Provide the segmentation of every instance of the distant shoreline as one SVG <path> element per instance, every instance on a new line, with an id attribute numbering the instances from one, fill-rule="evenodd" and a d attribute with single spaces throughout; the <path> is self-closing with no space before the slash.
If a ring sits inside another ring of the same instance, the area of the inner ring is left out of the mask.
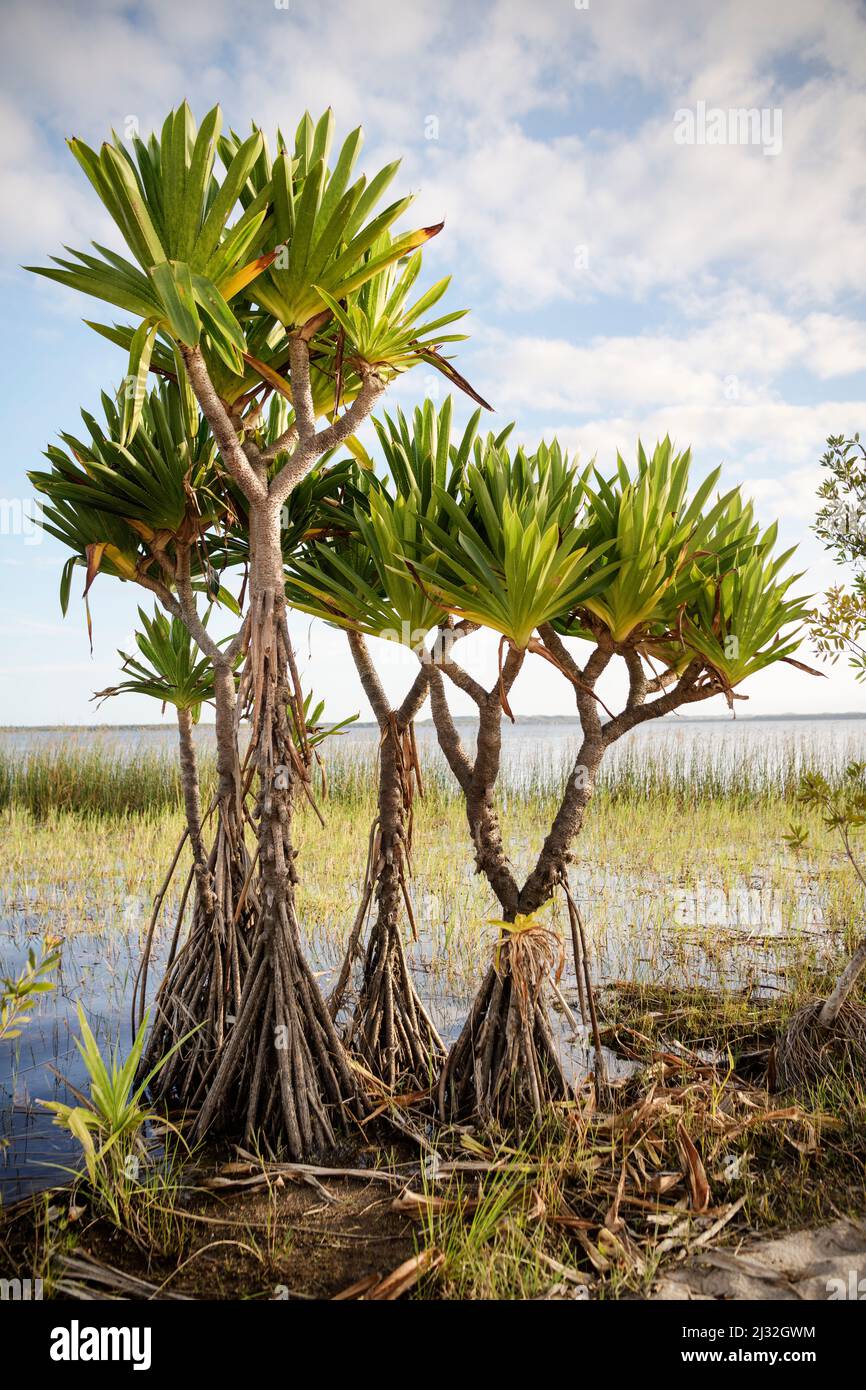
<path id="1" fill-rule="evenodd" d="M 866 720 L 866 711 L 843 711 L 839 712 L 806 714 L 788 713 L 755 715 L 739 714 L 735 722 L 730 715 L 701 716 L 697 715 L 668 716 L 670 723 L 757 723 L 853 721 Z M 169 721 L 158 723 L 107 723 L 87 725 L 0 725 L 0 734 L 43 733 L 73 734 L 86 733 L 120 733 L 124 732 L 170 730 L 175 726 Z M 517 716 L 518 721 L 546 724 L 551 726 L 575 724 L 577 715 L 551 715 L 529 714 Z M 376 728 L 374 721 L 358 721 L 350 726 L 350 732 Z M 455 724 L 475 724 L 473 715 L 455 715 Z M 415 721 L 417 725 L 432 727 L 432 719 L 427 718 Z M 212 721 L 202 721 L 201 728 L 214 728 Z"/>

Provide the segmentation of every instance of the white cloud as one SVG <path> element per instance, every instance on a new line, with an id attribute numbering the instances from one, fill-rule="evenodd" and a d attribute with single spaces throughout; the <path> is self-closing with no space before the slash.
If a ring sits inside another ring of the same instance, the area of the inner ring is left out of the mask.
<path id="1" fill-rule="evenodd" d="M 478 136 L 458 159 L 442 151 L 425 196 L 449 210 L 449 232 L 460 253 L 482 264 L 508 308 L 532 308 L 561 299 L 583 301 L 605 292 L 642 296 L 692 281 L 710 287 L 731 281 L 773 294 L 788 305 L 824 306 L 847 292 L 859 292 L 866 275 L 866 240 L 863 236 L 862 210 L 866 187 L 866 91 L 841 82 L 817 81 L 781 97 L 785 146 L 776 159 L 751 146 L 675 145 L 673 110 L 632 130 L 593 141 L 575 133 L 552 141 L 530 136 L 515 123 Z M 778 104 L 772 92 L 763 104 Z"/>
<path id="2" fill-rule="evenodd" d="M 723 480 L 728 487 L 743 482 L 751 492 L 758 481 L 769 478 L 784 496 L 787 477 L 802 477 L 801 470 L 811 468 L 822 452 L 827 435 L 845 430 L 846 423 L 863 417 L 863 402 L 824 402 L 816 406 L 770 401 L 747 406 L 730 405 L 665 407 L 637 414 L 621 414 L 595 417 L 576 426 L 551 416 L 539 433 L 547 437 L 556 434 L 562 443 L 586 459 L 597 453 L 601 464 L 612 463 L 618 448 L 628 459 L 632 458 L 639 435 L 648 446 L 669 433 L 679 447 L 691 446 L 702 474 L 721 463 L 724 467 Z M 813 493 L 811 508 L 797 506 L 792 515 L 811 515 L 816 507 Z"/>
<path id="3" fill-rule="evenodd" d="M 343 130 L 362 118 L 369 125 L 376 153 L 408 152 L 406 175 L 426 178 L 423 208 L 449 219 L 449 251 L 497 284 L 504 304 L 517 308 L 612 291 L 640 294 L 693 277 L 737 274 L 790 300 L 837 295 L 863 282 L 866 260 L 860 213 L 866 175 L 866 95 L 855 54 L 866 33 L 862 14 L 845 0 L 818 7 L 801 1 L 763 15 L 739 0 L 664 8 L 641 1 L 580 11 L 568 5 L 532 6 L 506 0 L 473 11 L 439 0 L 395 10 L 383 0 L 277 10 L 265 0 L 192 0 L 179 10 L 164 0 L 140 10 L 108 0 L 93 0 L 84 23 L 78 7 L 34 7 L 19 1 L 6 8 L 5 87 L 14 106 L 0 172 L 14 177 L 12 211 L 31 207 L 48 232 L 69 222 L 70 182 L 81 188 L 57 139 L 49 152 L 36 127 L 64 136 L 74 130 L 92 141 L 133 114 L 146 129 L 184 94 L 200 110 L 221 96 L 231 120 L 292 128 L 300 110 L 334 104 Z M 673 141 L 673 111 L 698 98 L 717 104 L 782 105 L 785 149 L 777 160 L 747 148 L 677 147 Z M 581 83 L 601 87 L 634 78 L 645 96 L 641 108 L 599 132 L 581 106 Z M 793 52 L 829 66 L 824 75 L 805 83 L 784 79 L 784 62 Z M 554 110 L 558 137 L 546 138 L 525 120 Z M 439 143 L 424 141 L 424 119 L 434 113 L 441 123 Z M 575 271 L 575 246 L 589 247 L 589 270 Z M 21 131 L 30 156 L 20 161 Z"/>
<path id="4" fill-rule="evenodd" d="M 713 74 L 719 90 L 713 100 L 727 103 L 772 62 L 793 54 L 806 60 L 820 60 L 839 72 L 858 72 L 866 30 L 866 21 L 856 0 L 828 0 L 817 6 L 810 0 L 790 0 L 784 5 L 755 5 L 752 0 L 696 0 L 687 7 L 661 6 L 654 0 L 622 0 L 618 5 L 592 5 L 578 15 L 587 35 L 577 75 L 582 80 L 610 83 L 625 77 L 637 77 L 648 85 L 680 88 L 691 82 L 695 91 L 705 74 Z"/>
<path id="5" fill-rule="evenodd" d="M 840 315 L 813 314 L 800 318 L 767 308 L 765 303 L 737 292 L 733 299 L 690 305 L 690 319 L 678 329 L 617 336 L 599 334 L 583 342 L 526 335 L 516 336 L 483 324 L 475 333 L 472 371 L 480 390 L 493 396 L 498 410 L 508 415 L 529 411 L 585 417 L 603 411 L 646 411 L 681 415 L 682 410 L 705 409 L 720 421 L 730 414 L 734 422 L 733 436 L 728 425 L 722 427 L 725 437 L 747 438 L 750 420 L 771 420 L 773 408 L 783 405 L 780 380 L 787 371 L 802 370 L 827 381 L 866 368 L 866 323 Z M 866 402 L 853 405 L 855 412 L 866 412 Z M 848 403 L 837 408 L 847 413 L 853 408 Z"/>
<path id="6" fill-rule="evenodd" d="M 811 523 L 814 519 L 818 504 L 816 498 L 817 489 L 821 478 L 821 469 L 816 465 L 792 469 L 782 477 L 761 477 L 749 480 L 748 491 L 755 500 L 761 513 L 782 519 L 795 519 Z"/>
<path id="7" fill-rule="evenodd" d="M 758 5 L 752 0 L 696 0 L 687 6 L 628 0 L 576 9 L 568 0 L 532 5 L 516 0 L 468 6 L 455 0 L 424 0 L 397 8 L 388 0 L 294 0 L 286 12 L 267 0 L 92 0 L 85 6 L 52 6 L 12 0 L 4 6 L 0 164 L 4 201 L 0 246 L 13 262 L 117 237 L 62 142 L 73 131 L 93 143 L 133 114 L 145 130 L 185 95 L 199 115 L 219 98 L 229 123 L 245 128 L 250 119 L 291 132 L 302 110 L 334 105 L 340 133 L 363 121 L 368 132 L 367 168 L 404 154 L 397 189 L 422 188 L 412 216 L 419 223 L 446 217 L 446 231 L 428 250 L 430 269 L 454 272 L 457 303 L 476 304 L 467 374 L 530 441 L 543 428 L 604 461 L 669 431 L 694 446 L 700 471 L 724 460 L 726 482 L 746 481 L 765 515 L 781 515 L 791 536 L 806 534 L 825 436 L 866 425 L 863 393 L 847 378 L 866 369 L 866 327 L 853 308 L 866 277 L 866 85 L 862 71 L 866 17 L 855 0 Z M 784 149 L 775 159 L 754 148 L 675 145 L 673 112 L 700 100 L 716 106 L 782 107 Z M 28 328 L 49 367 L 74 371 L 85 301 L 31 279 Z M 851 706 L 853 687 L 839 670 L 826 684 L 807 681 L 789 698 L 789 676 L 768 675 L 755 694 L 758 708 Z M 91 719 L 92 665 L 67 665 L 72 716 Z M 317 668 L 346 701 L 337 715 L 360 703 L 346 688 L 344 652 L 325 651 Z M 550 672 L 526 675 L 524 708 L 551 709 Z M 113 651 L 131 617 L 118 601 L 99 636 Z M 816 543 L 806 543 L 812 588 L 832 572 Z M 420 371 L 396 393 L 405 400 L 426 383 Z M 626 304 L 628 331 L 607 326 Z M 438 140 L 425 139 L 425 118 L 439 120 Z M 39 446 L 60 421 L 39 420 Z M 0 274 L 21 286 L 17 266 Z"/>

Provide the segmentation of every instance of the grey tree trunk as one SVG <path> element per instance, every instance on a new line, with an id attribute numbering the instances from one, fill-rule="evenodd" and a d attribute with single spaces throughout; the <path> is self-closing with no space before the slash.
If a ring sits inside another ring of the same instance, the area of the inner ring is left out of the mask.
<path id="1" fill-rule="evenodd" d="M 540 1122 L 550 1101 L 570 1095 L 551 1030 L 543 992 L 549 963 L 550 935 L 536 929 L 524 936 L 502 932 L 495 957 L 472 1004 L 468 1018 L 443 1067 L 437 1088 L 440 1118 L 466 1119 L 473 1116 L 519 1126 L 528 1114 Z M 467 819 L 474 846 L 477 871 L 485 875 L 499 902 L 504 922 L 511 924 L 523 911 L 520 889 L 505 851 L 494 800 L 501 759 L 503 703 L 522 665 L 525 653 L 510 649 L 498 684 L 486 692 L 450 660 L 444 666 L 450 677 L 475 700 L 479 713 L 475 760 L 469 760 L 452 720 L 438 670 L 430 676 L 431 704 L 439 744 L 463 791 Z"/>
<path id="2" fill-rule="evenodd" d="M 193 855 L 197 892 L 203 903 L 212 900 L 213 892 L 203 837 L 200 788 L 197 759 L 193 735 L 193 717 L 190 709 L 177 707 L 177 717 L 182 791 L 188 832 Z"/>
<path id="3" fill-rule="evenodd" d="M 253 865 L 244 834 L 245 813 L 237 739 L 235 675 L 228 661 L 214 661 L 218 784 L 215 804 L 210 809 L 216 822 L 210 851 L 205 848 L 199 793 L 192 794 L 191 772 L 183 772 L 186 816 L 193 847 L 194 899 L 189 932 L 178 950 L 187 894 L 183 895 L 162 982 L 154 1002 L 154 1016 L 139 1075 L 147 1074 L 179 1039 L 191 1035 L 156 1076 L 150 1091 L 155 1100 L 192 1107 L 201 1104 L 241 1004 L 249 963 L 247 940 L 253 907 L 250 890 Z M 179 723 L 182 768 L 195 758 L 191 732 Z"/>
<path id="4" fill-rule="evenodd" d="M 398 1085 L 415 1090 L 431 1088 L 445 1055 L 444 1046 L 413 985 L 401 936 L 401 905 L 410 903 L 407 882 L 411 809 L 415 771 L 410 732 L 411 723 L 426 697 L 427 673 L 421 670 L 399 711 L 391 709 L 362 636 L 349 632 L 349 644 L 364 689 L 370 701 L 380 730 L 377 818 L 373 828 L 365 898 L 355 924 L 359 935 L 370 899 L 375 897 L 376 913 L 364 954 L 359 997 L 347 1031 L 347 1046 L 356 1047 L 371 1072 L 393 1091 Z M 332 1014 L 336 1014 L 357 944 L 353 930 L 341 975 L 331 1003 Z"/>
<path id="5" fill-rule="evenodd" d="M 864 939 L 857 948 L 843 970 L 831 994 L 824 1003 L 818 1018 L 820 1026 L 827 1029 L 832 1028 L 842 1007 L 846 1001 L 862 971 L 866 968 L 866 939 Z"/>
<path id="6" fill-rule="evenodd" d="M 242 1130 L 248 1139 L 256 1137 L 302 1161 L 331 1149 L 349 1116 L 361 1119 L 365 1109 L 350 1064 L 300 945 L 295 905 L 295 853 L 292 842 L 292 820 L 299 773 L 290 720 L 289 647 L 280 538 L 280 509 L 272 499 L 266 499 L 250 507 L 250 644 L 244 680 L 253 709 L 252 747 L 259 784 L 254 818 L 257 846 L 258 877 L 249 894 L 253 914 L 245 941 L 248 964 L 232 1030 L 203 1089 L 196 1129 L 200 1135 L 211 1127 Z"/>
<path id="7" fill-rule="evenodd" d="M 289 725 L 287 672 L 293 663 L 286 622 L 280 527 L 281 506 L 323 453 L 352 435 L 385 387 L 372 368 L 361 368 L 362 388 L 349 410 L 317 432 L 307 342 L 298 335 L 290 339 L 291 387 L 296 420 L 281 438 L 262 451 L 251 430 L 231 415 L 213 386 L 200 347 L 180 347 L 188 378 L 215 440 L 223 463 L 249 504 L 250 599 L 246 620 L 227 652 L 246 658 L 236 705 L 252 712 L 251 768 L 259 775 L 255 817 L 247 812 L 248 775 L 240 768 L 234 675 L 229 655 L 217 648 L 198 620 L 187 555 L 177 574 L 179 608 L 190 632 L 215 665 L 218 763 L 217 831 L 209 860 L 216 906 L 211 914 L 197 895 L 192 931 L 176 959 L 173 944 L 149 1044 L 151 1066 L 163 1044 L 174 1044 L 194 1025 L 195 1036 L 174 1054 L 157 1079 L 156 1091 L 197 1109 L 196 1134 L 216 1125 L 260 1137 L 273 1148 L 286 1148 L 295 1159 L 307 1159 L 333 1143 L 337 1129 L 367 1112 L 352 1070 L 300 948 L 294 904 L 295 865 L 290 831 L 299 764 Z M 269 466 L 284 448 L 291 454 L 269 481 Z M 254 835 L 254 858 L 247 851 L 246 831 Z"/>

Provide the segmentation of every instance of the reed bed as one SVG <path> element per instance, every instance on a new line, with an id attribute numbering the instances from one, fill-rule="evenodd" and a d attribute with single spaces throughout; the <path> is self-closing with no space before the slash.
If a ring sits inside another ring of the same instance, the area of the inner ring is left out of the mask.
<path id="1" fill-rule="evenodd" d="M 792 1011 L 822 990 L 861 929 L 861 894 L 835 840 L 812 808 L 794 808 L 793 795 L 803 751 L 788 741 L 763 758 L 760 749 L 731 757 L 709 742 L 697 761 L 692 750 L 637 743 L 607 776 L 576 845 L 570 883 L 585 916 L 606 1047 L 618 1039 L 616 1057 L 635 1036 L 700 1040 L 713 1048 L 784 1023 Z M 18 971 L 29 947 L 46 941 L 62 950 L 62 987 L 46 996 L 28 1030 L 28 1044 L 76 1083 L 73 1005 L 81 999 L 101 1039 L 128 1045 L 128 1003 L 153 900 L 182 828 L 183 816 L 170 755 L 65 745 L 20 756 L 0 751 L 4 860 L 0 880 L 0 974 Z M 416 803 L 410 891 L 420 937 L 405 944 L 420 995 L 446 1042 L 455 1038 L 495 946 L 494 904 L 485 881 L 475 871 L 462 808 L 428 743 L 421 741 L 426 795 Z M 305 948 L 326 993 L 337 976 L 359 900 L 374 806 L 371 775 L 376 743 L 355 737 L 330 748 L 324 828 L 306 801 L 297 808 L 298 908 Z M 570 757 L 563 743 L 523 747 L 514 740 L 500 792 L 509 855 L 519 872 L 527 869 L 538 849 Z M 159 924 L 151 986 L 158 981 L 181 889 L 174 884 Z M 555 1008 L 556 1026 L 579 1079 L 590 1045 Z M 793 813 L 809 828 L 809 851 L 797 856 L 784 841 Z M 558 898 L 545 909 L 544 924 L 568 941 L 568 918 Z M 576 979 L 568 960 L 558 987 L 577 1011 Z M 39 1083 L 31 1068 L 22 1075 L 32 1094 L 53 1095 L 53 1073 Z M 821 762 L 828 774 L 841 765 L 840 749 Z M 202 757 L 206 787 L 213 771 L 207 747 Z M 745 786 L 730 784 L 737 768 Z"/>
<path id="2" fill-rule="evenodd" d="M 48 749 L 40 749 L 23 755 L 0 750 L 0 808 L 24 810 L 40 821 L 59 813 L 71 812 L 86 816 L 117 818 L 181 810 L 181 789 L 178 765 L 174 759 L 159 753 L 150 753 L 134 758 L 125 757 L 112 750 L 90 749 L 61 745 Z M 213 758 L 206 754 L 202 769 L 204 785 L 214 781 Z"/>
<path id="3" fill-rule="evenodd" d="M 602 771 L 595 800 L 615 805 L 654 800 L 684 809 L 721 801 L 740 807 L 783 800 L 793 803 L 803 769 L 816 767 L 834 784 L 849 761 L 862 755 L 862 740 L 808 734 L 737 740 L 721 738 L 708 725 L 706 734 L 684 738 L 674 729 L 657 739 L 634 738 L 613 749 Z M 0 745 L 0 810 L 21 809 L 41 820 L 62 811 L 112 818 L 180 810 L 181 793 L 177 762 L 171 753 L 113 743 L 101 748 L 59 739 L 52 746 L 21 750 Z M 544 740 L 515 738 L 506 740 L 500 793 L 505 809 L 530 803 L 542 818 L 558 800 L 576 754 L 577 739 Z M 324 780 L 317 793 L 351 812 L 372 808 L 375 788 L 374 767 L 378 745 L 373 735 L 342 739 L 327 750 Z M 427 799 L 435 805 L 457 801 L 453 780 L 425 729 L 419 739 Z M 215 784 L 214 749 L 205 741 L 199 751 L 203 799 L 207 801 Z"/>
<path id="4" fill-rule="evenodd" d="M 856 885 L 818 814 L 794 804 L 800 768 L 808 760 L 833 778 L 854 750 L 831 741 L 819 746 L 788 738 L 744 750 L 731 741 L 634 742 L 606 773 L 576 847 L 571 878 L 589 927 L 593 968 L 599 981 L 663 981 L 672 988 L 691 982 L 716 992 L 754 988 L 801 999 L 815 986 L 815 974 L 851 944 L 861 915 Z M 132 757 L 127 747 L 90 749 L 69 743 L 23 754 L 0 749 L 0 797 L 5 825 L 5 860 L 0 882 L 0 963 L 6 941 L 46 931 L 63 936 L 136 937 L 148 920 L 150 907 L 184 820 L 172 756 L 150 750 Z M 444 1033 L 450 1036 L 492 947 L 491 902 L 485 883 L 474 871 L 461 802 L 427 737 L 421 737 L 425 797 L 416 804 L 411 893 L 422 939 L 407 948 Z M 317 792 L 326 827 L 302 801 L 296 822 L 302 931 L 323 979 L 339 968 L 363 880 L 368 828 L 374 815 L 376 741 L 358 736 L 334 742 L 328 753 L 326 791 Z M 574 753 L 563 740 L 531 746 L 515 739 L 507 752 L 499 798 L 510 858 L 521 873 L 533 862 Z M 783 840 L 794 815 L 809 828 L 810 851 L 796 857 Z M 567 938 L 562 903 L 555 901 L 544 919 Z M 215 773 L 207 746 L 201 755 L 205 800 Z M 164 909 L 168 922 L 176 905 L 174 885 Z"/>

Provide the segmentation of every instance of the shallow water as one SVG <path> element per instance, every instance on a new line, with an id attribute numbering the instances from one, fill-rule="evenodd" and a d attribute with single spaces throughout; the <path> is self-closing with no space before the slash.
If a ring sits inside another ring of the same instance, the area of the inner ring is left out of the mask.
<path id="1" fill-rule="evenodd" d="M 78 1029 L 76 1005 L 80 1000 L 103 1047 L 117 1045 L 125 1056 L 131 1042 L 129 1003 L 150 905 L 141 898 L 127 898 L 119 915 L 107 905 L 116 901 L 107 863 L 104 880 L 76 885 L 74 864 L 62 885 L 35 884 L 27 886 L 0 879 L 0 974 L 15 976 L 26 962 L 27 949 L 52 929 L 63 897 L 78 888 L 86 905 L 80 926 L 66 935 L 55 989 L 43 995 L 18 1039 L 0 1045 L 0 1196 L 5 1201 L 64 1177 L 53 1165 L 74 1165 L 79 1151 L 37 1102 L 47 1099 L 75 1101 L 66 1083 L 82 1088 L 87 1076 L 74 1042 Z M 700 876 L 685 886 L 673 874 L 640 872 L 577 860 L 571 882 L 589 924 L 593 973 L 597 983 L 624 980 L 670 985 L 702 985 L 715 990 L 746 989 L 759 996 L 786 989 L 786 970 L 806 953 L 819 957 L 831 949 L 835 930 L 819 883 L 793 869 L 781 892 L 778 866 L 735 876 L 726 886 Z M 634 748 L 663 760 L 686 752 L 697 760 L 754 757 L 767 766 L 788 756 L 794 739 L 804 761 L 836 767 L 866 746 L 866 722 L 847 719 L 832 721 L 681 721 L 641 731 Z M 408 948 L 419 991 L 446 1042 L 457 1037 L 482 968 L 477 944 L 449 950 L 448 921 L 442 903 L 419 882 L 414 897 L 422 939 Z M 553 780 L 563 777 L 577 744 L 573 722 L 529 720 L 505 731 L 504 780 L 515 789 L 545 762 Z M 167 728 L 0 732 L 0 744 L 19 753 L 69 743 L 134 757 L 138 750 L 161 750 L 173 756 L 175 731 Z M 560 1006 L 553 1004 L 553 1019 L 570 1069 L 577 1076 L 592 1069 L 592 1052 L 586 1027 L 574 1033 Z M 338 967 L 341 936 L 333 923 L 324 923 L 309 941 L 311 958 L 326 992 Z M 148 998 L 157 986 L 171 933 L 167 925 L 158 934 L 149 977 Z M 356 899 L 358 886 L 345 867 L 334 874 L 342 915 Z M 575 1014 L 579 1012 L 573 967 L 569 956 L 559 986 Z M 343 747 L 364 755 L 376 737 L 371 729 L 348 734 Z M 473 877 L 469 858 L 453 870 L 469 884 Z M 430 729 L 421 725 L 418 736 L 429 752 Z M 213 740 L 206 726 L 197 732 L 203 745 Z"/>
<path id="2" fill-rule="evenodd" d="M 63 1179 L 79 1157 L 78 1146 L 55 1125 L 39 1100 L 76 1101 L 67 1084 L 87 1090 L 86 1071 L 74 1042 L 79 1029 L 75 1006 L 80 1000 L 104 1051 L 116 1045 L 125 1056 L 131 1043 L 129 1003 L 140 950 L 140 925 L 96 921 L 65 940 L 55 989 L 43 996 L 19 1038 L 0 1047 L 0 1141 L 7 1141 L 0 1158 L 0 1194 L 5 1202 Z M 682 921 L 673 923 L 661 944 L 654 944 L 641 909 L 658 903 L 659 887 L 636 875 L 576 872 L 574 883 L 590 924 L 603 905 L 608 923 L 614 901 L 620 904 L 619 928 L 600 934 L 589 929 L 593 975 L 598 985 L 622 979 L 677 986 L 691 983 L 718 990 L 748 987 L 756 998 L 785 987 L 784 964 L 789 943 L 798 954 L 809 937 L 820 950 L 826 943 L 820 906 L 804 889 L 801 932 L 792 943 L 782 936 L 771 900 L 752 888 L 726 895 L 717 888 L 692 894 L 673 888 L 668 900 L 682 903 Z M 449 972 L 441 968 L 443 944 L 435 928 L 422 926 L 421 940 L 407 948 L 418 990 L 446 1043 L 457 1038 L 483 967 Z M 52 914 L 24 911 L 2 916 L 2 973 L 16 975 L 26 962 L 27 946 L 45 930 Z M 551 1017 L 568 1070 L 576 1080 L 592 1071 L 593 1057 L 589 1027 L 580 1025 L 575 1033 L 558 1002 L 551 997 Z M 335 980 L 340 955 L 333 935 L 324 934 L 309 942 L 312 961 L 325 993 Z M 160 978 L 171 932 L 166 928 L 158 934 L 146 994 L 149 1003 Z M 574 1015 L 579 1016 L 579 1002 L 570 954 L 559 985 Z M 705 897 L 713 906 L 718 922 L 709 935 L 699 913 Z M 610 1052 L 605 1056 L 609 1071 L 616 1075 L 624 1064 Z M 721 946 L 725 934 L 732 946 Z"/>

